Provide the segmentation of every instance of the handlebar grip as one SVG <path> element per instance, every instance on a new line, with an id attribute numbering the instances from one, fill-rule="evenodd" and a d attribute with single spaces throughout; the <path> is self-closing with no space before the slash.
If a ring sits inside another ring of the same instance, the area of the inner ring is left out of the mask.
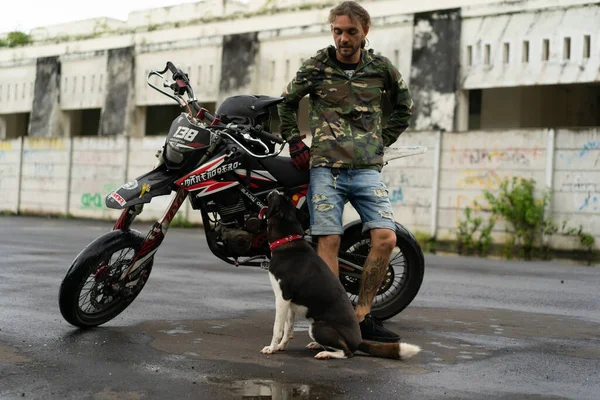
<path id="1" fill-rule="evenodd" d="M 178 70 L 172 62 L 168 61 L 167 64 L 167 69 L 171 71 L 174 75 L 175 74 L 179 71 Z"/>
<path id="2" fill-rule="evenodd" d="M 254 132 L 256 136 L 260 138 L 265 140 L 274 142 L 279 144 L 283 144 L 284 140 L 281 138 L 270 133 L 266 132 L 261 129 L 253 129 L 252 131 Z"/>

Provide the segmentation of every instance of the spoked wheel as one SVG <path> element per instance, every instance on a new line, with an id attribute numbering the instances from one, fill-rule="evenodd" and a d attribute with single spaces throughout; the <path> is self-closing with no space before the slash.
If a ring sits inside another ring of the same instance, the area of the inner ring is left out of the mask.
<path id="1" fill-rule="evenodd" d="M 112 319 L 122 312 L 138 295 L 147 281 L 151 271 L 154 257 L 147 258 L 125 281 L 120 279 L 133 260 L 145 238 L 135 231 L 112 231 L 94 241 L 80 253 L 73 263 L 62 283 L 59 295 L 59 304 L 62 315 L 70 323 L 79 327 L 93 327 L 104 323 Z"/>
<path id="2" fill-rule="evenodd" d="M 388 319 L 398 314 L 411 303 L 419 291 L 424 276 L 424 264 L 415 247 L 419 250 L 418 243 L 409 243 L 405 237 L 397 234 L 397 242 L 389 262 L 385 277 L 372 303 L 372 314 L 380 320 Z M 371 239 L 362 235 L 359 228 L 344 234 L 340 250 L 340 257 L 362 267 L 364 264 L 371 247 Z M 359 273 L 344 265 L 340 260 L 339 277 L 353 305 L 356 305 L 360 291 L 361 277 Z"/>

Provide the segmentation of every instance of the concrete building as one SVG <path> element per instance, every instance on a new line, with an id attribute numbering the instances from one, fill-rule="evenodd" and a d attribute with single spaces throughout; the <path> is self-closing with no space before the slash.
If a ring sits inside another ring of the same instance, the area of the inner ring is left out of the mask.
<path id="1" fill-rule="evenodd" d="M 171 61 L 189 73 L 199 100 L 211 110 L 224 98 L 235 93 L 249 93 L 279 95 L 302 61 L 320 48 L 332 43 L 327 17 L 329 10 L 336 2 L 317 0 L 227 0 L 208 0 L 190 4 L 132 12 L 126 21 L 102 18 L 34 29 L 31 33 L 36 42 L 24 47 L 0 49 L 0 138 L 66 136 L 123 135 L 138 137 L 163 133 L 179 110 L 173 101 L 150 88 L 145 81 L 148 71 L 163 69 L 166 61 Z M 488 0 L 426 0 L 418 2 L 399 0 L 362 1 L 373 17 L 368 46 L 392 60 L 405 77 L 415 100 L 415 114 L 411 129 L 453 131 L 558 127 L 600 127 L 600 8 L 597 2 L 577 0 L 526 0 L 509 2 Z M 301 113 L 303 129 L 307 129 L 305 113 Z"/>

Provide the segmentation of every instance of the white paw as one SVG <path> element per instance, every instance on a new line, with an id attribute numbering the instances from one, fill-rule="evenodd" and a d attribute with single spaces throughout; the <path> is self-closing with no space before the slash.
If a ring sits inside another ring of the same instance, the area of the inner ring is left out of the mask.
<path id="1" fill-rule="evenodd" d="M 323 347 L 318 343 L 313 341 L 306 345 L 306 348 L 313 350 L 320 349 Z"/>
<path id="2" fill-rule="evenodd" d="M 277 350 L 271 346 L 265 346 L 261 351 L 261 353 L 266 354 L 272 354 L 278 351 Z"/>
<path id="3" fill-rule="evenodd" d="M 285 343 L 281 343 L 276 347 L 276 351 L 284 351 L 286 348 L 288 343 L 286 341 Z"/>
<path id="4" fill-rule="evenodd" d="M 333 358 L 332 355 L 332 353 L 328 351 L 322 351 L 315 355 L 316 360 L 317 359 L 329 359 Z"/>

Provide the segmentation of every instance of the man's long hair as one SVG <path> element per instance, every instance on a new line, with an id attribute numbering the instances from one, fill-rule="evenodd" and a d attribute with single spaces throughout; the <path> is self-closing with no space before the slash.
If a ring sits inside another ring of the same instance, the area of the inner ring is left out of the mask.
<path id="1" fill-rule="evenodd" d="M 344 1 L 337 6 L 330 10 L 329 17 L 329 23 L 333 24 L 337 16 L 348 16 L 352 22 L 361 28 L 362 32 L 371 25 L 371 21 L 370 14 L 364 8 L 354 1 Z M 366 47 L 366 39 L 363 39 L 361 43 L 361 48 Z"/>

